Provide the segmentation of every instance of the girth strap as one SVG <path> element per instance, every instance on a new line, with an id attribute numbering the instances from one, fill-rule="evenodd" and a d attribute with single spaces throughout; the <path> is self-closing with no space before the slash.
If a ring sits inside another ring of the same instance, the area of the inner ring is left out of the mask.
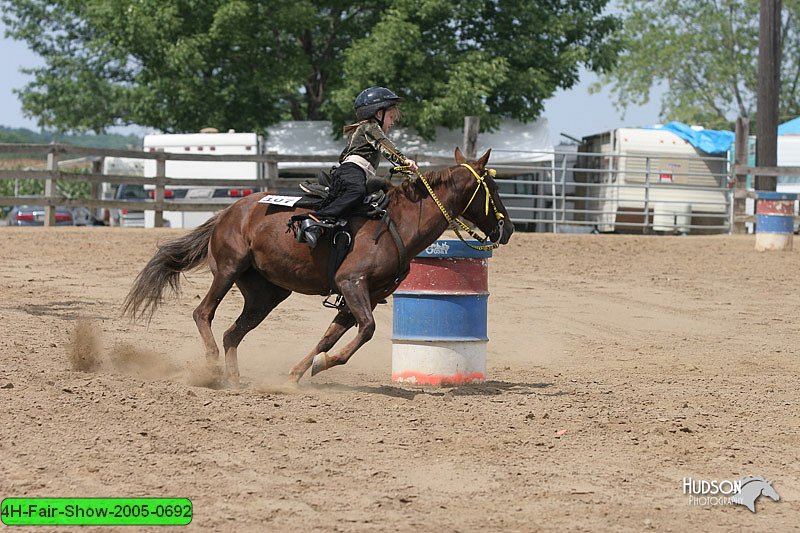
<path id="1" fill-rule="evenodd" d="M 347 305 L 335 282 L 335 275 L 348 252 L 353 239 L 348 232 L 341 230 L 335 234 L 331 240 L 332 248 L 329 258 L 328 273 L 330 292 L 323 304 L 323 306 L 341 310 Z M 398 271 L 393 281 L 385 287 L 387 289 L 400 283 L 410 273 L 410 265 L 408 261 L 408 253 L 395 224 L 385 209 L 380 220 L 387 227 L 397 247 L 400 261 Z M 378 225 L 372 239 L 377 243 L 383 228 Z M 328 301 L 336 294 L 335 302 Z"/>
<path id="2" fill-rule="evenodd" d="M 340 230 L 333 234 L 331 241 L 331 253 L 329 254 L 328 275 L 329 285 L 331 293 L 340 293 L 335 281 L 335 275 L 348 253 L 352 240 L 351 234 L 344 230 Z"/>
<path id="3" fill-rule="evenodd" d="M 398 232 L 395 224 L 389 215 L 388 211 L 384 211 L 384 213 L 380 220 L 386 225 L 397 247 L 399 256 L 399 269 L 394 281 L 394 283 L 398 283 L 405 278 L 409 271 L 407 251 L 405 246 Z M 377 243 L 380 237 L 382 228 L 378 225 L 372 239 Z"/>

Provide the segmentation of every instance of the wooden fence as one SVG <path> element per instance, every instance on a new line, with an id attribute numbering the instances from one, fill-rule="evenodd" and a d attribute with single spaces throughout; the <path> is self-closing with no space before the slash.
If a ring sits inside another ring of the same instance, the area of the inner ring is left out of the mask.
<path id="1" fill-rule="evenodd" d="M 338 157 L 329 155 L 283 155 L 276 153 L 249 155 L 208 155 L 172 153 L 160 151 L 150 152 L 127 150 L 88 148 L 53 143 L 49 144 L 0 144 L 0 153 L 48 155 L 46 170 L 0 170 L 0 180 L 43 180 L 45 184 L 44 196 L 38 197 L 24 197 L 25 205 L 45 206 L 45 226 L 55 226 L 55 206 L 118 209 L 131 208 L 133 201 L 100 199 L 100 187 L 102 183 L 118 184 L 154 185 L 154 195 L 152 200 L 136 201 L 135 210 L 151 210 L 155 212 L 155 227 L 163 226 L 163 211 L 215 211 L 220 209 L 220 203 L 187 200 L 175 201 L 166 200 L 164 193 L 166 186 L 237 187 L 276 191 L 296 186 L 302 178 L 279 178 L 278 162 L 309 163 L 309 167 L 321 168 Z M 235 179 L 171 178 L 166 175 L 166 161 L 225 162 L 250 162 L 263 164 L 265 171 L 261 179 Z M 102 161 L 107 157 L 156 160 L 156 172 L 154 177 L 104 174 Z M 68 181 L 87 182 L 91 185 L 91 198 L 67 198 L 59 196 L 56 187 L 56 181 Z M 58 161 L 65 155 L 87 157 L 93 160 L 91 173 L 67 172 L 59 169 Z M 0 206 L 11 206 L 20 204 L 21 198 L 13 196 L 0 196 Z M 439 164 L 452 164 L 452 160 L 425 156 L 426 160 Z M 420 157 L 417 153 L 409 157 Z"/>
<path id="2" fill-rule="evenodd" d="M 220 209 L 220 203 L 187 200 L 175 201 L 166 200 L 164 192 L 167 186 L 238 187 L 276 191 L 296 186 L 303 178 L 280 178 L 278 170 L 278 162 L 309 163 L 309 167 L 322 168 L 336 157 L 329 155 L 282 155 L 274 152 L 254 155 L 208 155 L 91 148 L 53 143 L 49 144 L 0 144 L 0 153 L 48 155 L 46 170 L 0 170 L 0 180 L 41 180 L 45 182 L 44 196 L 38 197 L 24 197 L 24 204 L 45 207 L 45 226 L 55 226 L 55 206 L 118 209 L 131 208 L 134 202 L 124 200 L 109 200 L 100 198 L 100 187 L 102 183 L 148 185 L 154 186 L 154 199 L 135 202 L 136 210 L 151 210 L 155 212 L 154 226 L 163 226 L 163 211 L 215 211 Z M 166 175 L 166 161 L 227 162 L 250 162 L 263 164 L 265 170 L 261 179 L 231 179 L 173 178 Z M 756 192 L 745 190 L 746 176 L 800 176 L 800 167 L 751 167 L 737 162 L 731 169 L 731 182 L 735 184 L 732 218 L 734 232 L 744 231 L 745 223 L 754 221 L 754 217 L 744 212 L 744 199 L 755 198 Z M 103 163 L 105 157 L 156 160 L 156 175 L 152 177 L 103 174 Z M 56 181 L 88 182 L 91 186 L 91 198 L 67 198 L 57 195 Z M 58 162 L 65 154 L 92 159 L 92 171 L 88 173 L 65 172 L 59 169 Z M 408 154 L 412 158 L 443 166 L 453 163 L 451 159 L 419 154 Z M 22 198 L 13 196 L 0 196 L 0 206 L 18 205 Z"/>

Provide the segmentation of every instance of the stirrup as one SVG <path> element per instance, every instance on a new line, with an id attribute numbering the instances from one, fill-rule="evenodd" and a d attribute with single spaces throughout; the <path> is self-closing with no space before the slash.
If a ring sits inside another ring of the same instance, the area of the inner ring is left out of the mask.
<path id="1" fill-rule="evenodd" d="M 332 292 L 331 291 L 325 299 L 322 304 L 325 307 L 340 310 L 347 306 L 343 295 Z M 329 301 L 335 296 L 335 301 L 333 302 Z"/>
<path id="2" fill-rule="evenodd" d="M 309 218 L 302 221 L 296 235 L 297 242 L 306 243 L 313 249 L 316 245 L 326 226 L 322 223 L 321 223 Z"/>

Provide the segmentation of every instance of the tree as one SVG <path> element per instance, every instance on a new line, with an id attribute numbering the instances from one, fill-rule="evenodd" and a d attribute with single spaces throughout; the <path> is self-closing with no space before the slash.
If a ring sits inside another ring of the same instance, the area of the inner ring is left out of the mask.
<path id="1" fill-rule="evenodd" d="M 105 130 L 108 126 L 136 124 L 170 132 L 195 131 L 205 126 L 259 131 L 282 119 L 332 119 L 340 123 L 351 119 L 354 96 L 367 85 L 387 85 L 406 98 L 406 122 L 429 137 L 436 125 L 459 126 L 465 114 L 480 115 L 489 128 L 504 115 L 531 121 L 541 113 L 542 103 L 559 88 L 568 88 L 576 82 L 580 65 L 601 73 L 613 65 L 619 45 L 610 35 L 618 28 L 618 19 L 601 13 L 608 0 L 465 0 L 456 4 L 445 0 L 361 0 L 356 3 L 342 0 L 13 0 L 0 0 L 8 36 L 25 41 L 45 60 L 45 66 L 28 70 L 34 79 L 19 92 L 26 115 L 37 118 L 41 126 L 63 130 Z"/>
<path id="2" fill-rule="evenodd" d="M 602 14 L 607 0 L 572 1 L 486 0 L 425 0 L 396 0 L 373 30 L 344 52 L 344 80 L 331 97 L 332 115 L 341 121 L 349 117 L 352 95 L 362 87 L 373 84 L 387 84 L 406 97 L 403 119 L 424 135 L 431 136 L 436 125 L 460 128 L 465 115 L 480 116 L 482 130 L 496 126 L 502 116 L 510 116 L 527 122 L 541 115 L 544 101 L 560 88 L 569 88 L 577 82 L 580 64 L 595 72 L 604 72 L 613 65 L 619 51 L 617 42 L 609 37 L 618 27 L 618 19 Z"/>
<path id="3" fill-rule="evenodd" d="M 666 88 L 661 111 L 662 119 L 679 121 L 711 127 L 729 129 L 737 116 L 748 118 L 755 112 L 758 76 L 759 0 L 665 0 L 657 2 L 643 2 L 636 0 L 619 0 L 623 14 L 623 25 L 620 35 L 624 50 L 615 69 L 601 78 L 600 84 L 610 84 L 621 110 L 631 105 L 648 103 L 652 87 L 660 85 Z M 800 113 L 800 0 L 783 0 L 782 48 L 780 117 L 788 119 Z"/>

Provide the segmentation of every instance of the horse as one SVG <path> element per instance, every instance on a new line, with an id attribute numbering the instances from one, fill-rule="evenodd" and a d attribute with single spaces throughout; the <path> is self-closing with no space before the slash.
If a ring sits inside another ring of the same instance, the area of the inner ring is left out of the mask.
<path id="1" fill-rule="evenodd" d="M 242 313 L 222 336 L 225 361 L 224 381 L 231 386 L 238 387 L 240 379 L 237 356 L 238 347 L 245 335 L 260 324 L 270 312 L 293 292 L 325 296 L 337 292 L 343 297 L 344 303 L 316 346 L 290 370 L 289 383 L 296 384 L 311 366 L 313 375 L 334 366 L 346 364 L 352 355 L 373 336 L 375 329 L 374 308 L 398 287 L 409 268 L 409 260 L 434 242 L 460 216 L 473 223 L 491 240 L 493 247 L 508 243 L 514 229 L 487 164 L 491 150 L 475 161 L 467 162 L 460 149 L 455 148 L 455 166 L 422 174 L 388 190 L 387 219 L 350 218 L 349 225 L 353 237 L 348 254 L 335 274 L 333 287 L 328 272 L 331 247 L 320 244 L 313 249 L 298 242 L 287 228 L 287 219 L 305 210 L 258 202 L 267 193 L 257 193 L 243 198 L 218 213 L 190 233 L 159 245 L 157 251 L 135 279 L 121 311 L 135 320 L 145 318 L 150 321 L 161 303 L 166 288 L 174 295 L 180 295 L 180 273 L 208 265 L 214 278 L 207 293 L 192 314 L 205 347 L 206 361 L 215 368 L 219 357 L 219 348 L 212 333 L 211 324 L 219 304 L 235 283 L 244 298 Z M 355 338 L 336 352 L 329 353 L 339 339 L 354 325 L 359 326 Z"/>

